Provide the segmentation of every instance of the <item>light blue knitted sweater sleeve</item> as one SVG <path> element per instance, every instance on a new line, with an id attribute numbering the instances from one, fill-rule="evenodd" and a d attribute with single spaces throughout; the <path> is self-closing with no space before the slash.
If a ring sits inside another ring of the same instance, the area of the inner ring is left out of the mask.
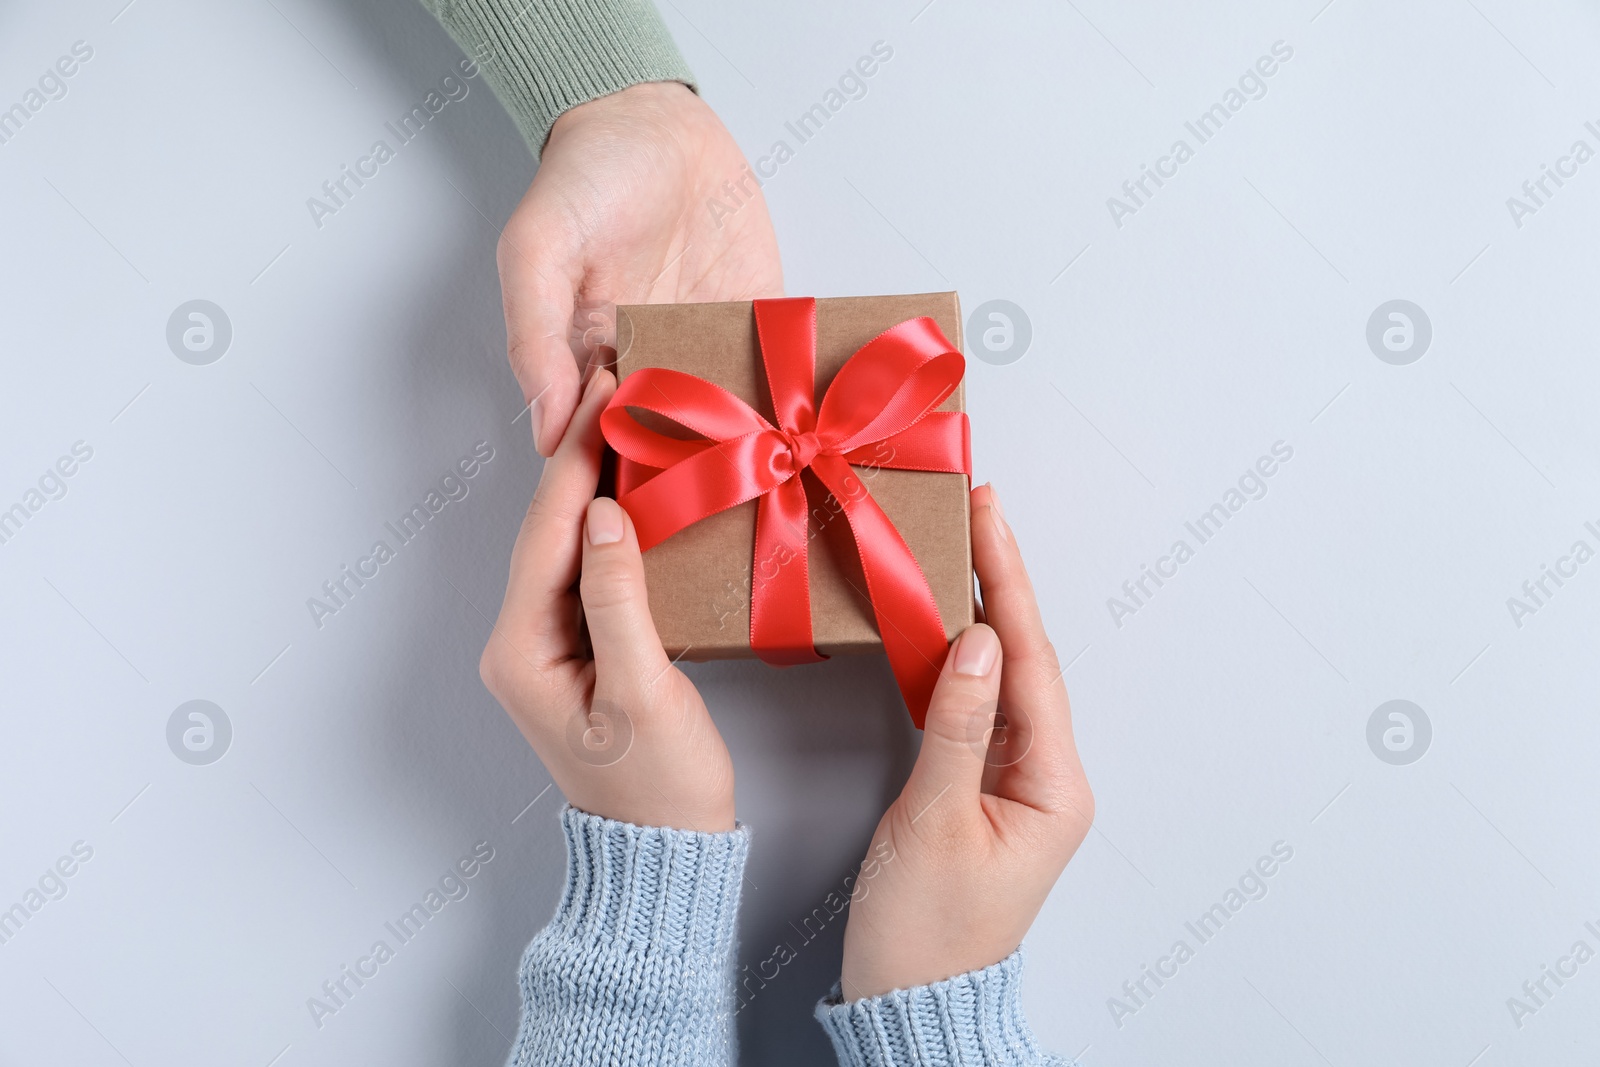
<path id="1" fill-rule="evenodd" d="M 1021 949 L 998 963 L 936 983 L 843 1003 L 838 985 L 816 1008 L 816 1017 L 828 1033 L 842 1067 L 1076 1067 L 1040 1048 L 1023 1014 L 1020 1003 Z"/>
<path id="2" fill-rule="evenodd" d="M 561 817 L 568 853 L 567 879 L 554 919 L 529 945 L 519 966 L 523 1011 L 509 1067 L 729 1067 L 737 1061 L 734 1032 L 736 919 L 750 836 L 744 827 L 718 834 L 642 827 L 606 819 L 567 807 Z M 1041 1051 L 1019 1008 L 1020 952 L 999 963 L 934 984 L 847 1003 L 839 1000 L 838 987 L 815 1011 L 844 1067 L 1057 1067 L 1065 1062 Z"/>
<path id="3" fill-rule="evenodd" d="M 519 966 L 523 1012 L 509 1061 L 510 1067 L 718 1067 L 734 1064 L 734 970 L 737 909 L 750 836 L 744 828 L 721 834 L 643 827 L 606 819 L 567 807 L 561 817 L 568 850 L 568 877 L 553 920 L 530 943 Z"/>

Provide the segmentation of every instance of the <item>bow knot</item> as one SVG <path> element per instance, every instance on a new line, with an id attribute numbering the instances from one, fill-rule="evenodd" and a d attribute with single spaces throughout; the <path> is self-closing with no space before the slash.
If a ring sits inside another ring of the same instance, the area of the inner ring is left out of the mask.
<path id="1" fill-rule="evenodd" d="M 821 449 L 821 445 L 816 432 L 804 432 L 796 433 L 780 431 L 789 449 L 794 471 L 796 474 L 810 466 Z"/>
<path id="2" fill-rule="evenodd" d="M 885 331 L 854 353 L 836 375 L 819 408 L 815 401 L 816 302 L 810 298 L 755 300 L 752 307 L 775 418 L 771 423 L 742 399 L 715 384 L 681 371 L 647 367 L 625 377 L 600 419 L 605 438 L 618 455 L 618 501 L 633 520 L 641 549 L 647 550 L 689 525 L 748 500 L 758 500 L 755 545 L 757 572 L 750 603 L 751 647 L 760 658 L 780 665 L 820 660 L 813 643 L 808 565 L 810 508 L 799 473 L 809 467 L 838 504 L 856 546 L 880 637 L 913 721 L 920 729 L 948 647 L 938 605 L 913 553 L 851 467 L 864 466 L 970 474 L 970 448 L 965 414 L 936 411 L 960 384 L 965 363 L 931 318 L 909 319 Z M 685 440 L 646 428 L 627 409 L 653 411 L 700 435 L 700 440 Z"/>

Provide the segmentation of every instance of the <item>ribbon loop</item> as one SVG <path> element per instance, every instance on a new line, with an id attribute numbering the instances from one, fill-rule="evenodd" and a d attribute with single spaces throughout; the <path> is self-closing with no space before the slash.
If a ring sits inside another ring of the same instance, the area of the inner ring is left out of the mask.
<path id="1" fill-rule="evenodd" d="M 839 504 L 859 556 L 879 634 L 913 721 L 920 728 L 947 649 L 937 602 L 912 552 L 850 465 L 968 474 L 971 470 L 969 428 L 965 413 L 936 411 L 960 384 L 965 362 L 930 317 L 905 320 L 868 342 L 843 365 L 818 408 L 815 398 L 816 305 L 812 297 L 753 301 L 759 344 L 772 399 L 776 425 L 726 389 L 684 372 L 650 367 L 625 378 L 600 418 L 602 433 L 619 455 L 619 502 L 631 515 L 643 550 L 719 511 L 758 498 L 751 606 L 751 647 L 762 659 L 779 665 L 816 661 L 810 610 L 807 499 L 798 474 L 810 468 Z M 694 441 L 669 436 L 642 425 L 629 409 L 652 411 L 699 435 Z"/>

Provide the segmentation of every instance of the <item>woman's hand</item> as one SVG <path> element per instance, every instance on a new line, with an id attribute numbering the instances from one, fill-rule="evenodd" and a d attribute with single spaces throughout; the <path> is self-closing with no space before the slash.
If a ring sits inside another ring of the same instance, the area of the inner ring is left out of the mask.
<path id="1" fill-rule="evenodd" d="M 610 306 L 619 303 L 722 301 L 782 296 L 782 277 L 776 241 L 763 196 L 737 144 L 708 105 L 681 83 L 644 83 L 572 108 L 555 122 L 530 189 L 506 225 L 498 249 L 511 366 L 530 405 L 535 446 L 547 457 L 557 448 L 578 400 L 584 363 L 598 362 L 602 346 L 615 342 Z"/>
<path id="2" fill-rule="evenodd" d="M 528 739 L 571 805 L 589 813 L 639 825 L 716 832 L 734 829 L 733 768 L 726 748 L 694 686 L 665 656 L 648 608 L 641 554 L 631 520 L 613 499 L 595 498 L 602 448 L 598 416 L 616 389 L 609 370 L 593 375 L 553 456 L 547 463 L 513 551 L 507 594 L 480 664 L 482 678 Z M 586 620 L 594 657 L 586 656 L 580 620 Z"/>
<path id="3" fill-rule="evenodd" d="M 972 493 L 972 542 L 986 620 L 968 629 L 954 643 L 929 708 L 919 755 L 903 791 L 882 818 L 854 890 L 845 938 L 841 986 L 846 999 L 859 999 L 939 981 L 1001 961 L 1018 947 L 1056 880 L 1088 832 L 1093 816 L 1093 799 L 1074 745 L 1068 700 L 1055 652 L 1049 641 L 1017 546 L 991 489 L 984 485 Z"/>

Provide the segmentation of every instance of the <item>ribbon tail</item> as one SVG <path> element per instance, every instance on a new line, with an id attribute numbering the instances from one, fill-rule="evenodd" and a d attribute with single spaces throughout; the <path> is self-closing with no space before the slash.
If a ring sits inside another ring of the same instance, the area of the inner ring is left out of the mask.
<path id="1" fill-rule="evenodd" d="M 820 455 L 813 460 L 812 469 L 841 505 L 857 548 L 879 632 L 899 688 L 916 728 L 921 729 L 949 647 L 935 598 L 919 565 L 899 532 L 843 458 L 837 455 Z"/>
<path id="2" fill-rule="evenodd" d="M 782 666 L 818 662 L 825 658 L 814 650 L 808 564 L 808 502 L 802 481 L 797 475 L 775 487 L 758 500 L 750 620 L 751 648 L 759 658 L 770 664 Z"/>

